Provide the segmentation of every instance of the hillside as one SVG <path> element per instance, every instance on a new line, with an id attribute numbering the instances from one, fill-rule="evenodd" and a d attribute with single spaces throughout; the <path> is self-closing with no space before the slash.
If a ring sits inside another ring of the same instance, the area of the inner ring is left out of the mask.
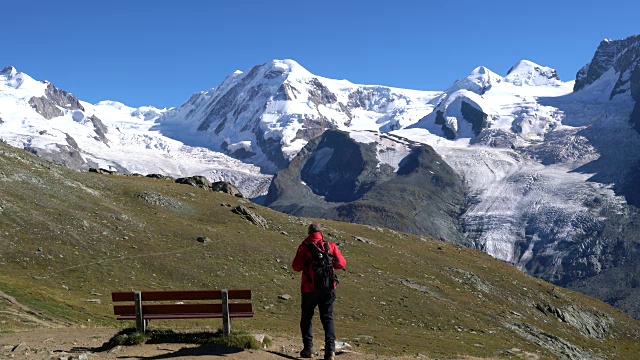
<path id="1" fill-rule="evenodd" d="M 303 238 L 308 220 L 283 214 L 247 202 L 243 199 L 163 180 L 73 172 L 0 142 L 0 289 L 4 294 L 0 303 L 0 332 L 9 332 L 47 326 L 90 326 L 118 326 L 111 315 L 110 292 L 116 290 L 147 289 L 251 288 L 255 291 L 256 318 L 233 322 L 236 327 L 297 338 L 299 276 L 287 268 L 299 241 Z M 379 228 L 323 220 L 328 238 L 338 243 L 348 262 L 348 270 L 340 273 L 339 297 L 336 307 L 338 338 L 354 343 L 360 351 L 382 354 L 425 354 L 434 358 L 460 355 L 509 357 L 514 348 L 543 358 L 602 359 L 631 358 L 639 353 L 640 323 L 604 303 L 526 275 L 515 268 L 476 250 Z M 261 228 L 230 211 L 237 205 L 244 205 L 267 219 L 268 228 Z M 156 323 L 152 326 L 220 327 L 217 321 L 179 322 Z M 284 292 L 293 295 L 290 301 L 277 300 Z M 198 242 L 197 237 L 208 237 L 210 242 Z M 18 303 L 33 310 L 27 313 Z"/>

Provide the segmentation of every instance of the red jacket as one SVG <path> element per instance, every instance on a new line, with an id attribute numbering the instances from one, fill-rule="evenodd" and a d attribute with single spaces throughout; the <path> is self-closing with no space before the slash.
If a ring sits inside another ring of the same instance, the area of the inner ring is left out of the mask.
<path id="1" fill-rule="evenodd" d="M 307 237 L 299 246 L 292 264 L 292 269 L 297 272 L 302 271 L 301 288 L 301 292 L 314 292 L 313 272 L 311 268 L 311 263 L 312 255 L 306 243 L 309 242 L 313 243 L 316 247 L 324 252 L 323 237 L 321 232 L 314 232 Z M 328 241 L 329 247 L 329 252 L 334 258 L 333 269 L 344 269 L 346 266 L 346 261 L 337 247 L 334 243 Z M 336 283 L 334 283 L 334 288 L 336 287 Z"/>

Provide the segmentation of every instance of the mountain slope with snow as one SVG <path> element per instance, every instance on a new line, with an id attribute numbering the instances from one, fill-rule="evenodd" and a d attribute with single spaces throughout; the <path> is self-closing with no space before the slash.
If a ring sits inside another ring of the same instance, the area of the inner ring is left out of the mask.
<path id="1" fill-rule="evenodd" d="M 169 111 L 160 118 L 161 131 L 171 137 L 226 153 L 259 166 L 266 172 L 274 172 L 286 166 L 290 160 L 309 140 L 318 136 L 326 129 L 386 131 L 405 127 L 415 122 L 434 107 L 428 102 L 441 92 L 407 90 L 373 85 L 358 85 L 345 80 L 334 80 L 314 75 L 292 60 L 275 60 L 264 64 L 256 66 L 246 73 L 237 71 L 227 77 L 220 86 L 205 93 L 195 94 L 187 103 L 176 109 Z"/>
<path id="2" fill-rule="evenodd" d="M 256 196 L 266 192 L 270 179 L 269 175 L 261 174 L 258 168 L 205 148 L 190 146 L 165 136 L 156 130 L 158 117 L 167 110 L 150 107 L 132 108 L 118 102 L 104 101 L 94 105 L 79 100 L 71 94 L 56 88 L 51 83 L 38 81 L 12 67 L 6 67 L 0 74 L 0 139 L 8 144 L 29 150 L 41 156 L 79 170 L 86 170 L 90 167 L 112 168 L 124 173 L 159 173 L 177 177 L 181 176 L 204 175 L 213 180 L 224 180 L 237 184 L 246 196 Z"/>

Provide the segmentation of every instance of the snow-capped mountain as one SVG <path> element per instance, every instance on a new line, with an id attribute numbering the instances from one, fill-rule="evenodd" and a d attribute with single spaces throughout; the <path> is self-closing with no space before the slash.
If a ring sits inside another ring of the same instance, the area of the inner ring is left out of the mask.
<path id="1" fill-rule="evenodd" d="M 118 102 L 104 101 L 94 105 L 85 102 L 45 81 L 38 81 L 12 67 L 7 67 L 0 72 L 0 139 L 14 146 L 27 149 L 41 156 L 79 170 L 86 170 L 90 167 L 112 168 L 124 173 L 161 173 L 173 176 L 205 175 L 212 180 L 224 180 L 237 184 L 246 196 L 256 196 L 266 192 L 271 176 L 261 174 L 258 168 L 205 148 L 190 146 L 165 136 L 159 131 L 156 119 L 168 110 L 149 107 L 132 108 Z"/>
<path id="2" fill-rule="evenodd" d="M 352 83 L 314 75 L 292 60 L 273 60 L 244 72 L 234 71 L 218 87 L 194 94 L 186 103 L 176 109 L 130 108 L 115 102 L 88 104 L 46 82 L 39 82 L 10 67 L 0 72 L 0 137 L 7 142 L 76 168 L 111 165 L 123 171 L 177 175 L 203 175 L 236 183 L 247 196 L 264 195 L 272 174 L 280 170 L 267 197 L 280 211 L 330 217 L 400 226 L 407 231 L 422 232 L 473 245 L 536 276 L 595 295 L 640 317 L 640 280 L 619 275 L 634 271 L 640 251 L 640 210 L 631 204 L 640 204 L 640 134 L 632 128 L 640 129 L 640 37 L 636 36 L 620 41 L 602 41 L 591 62 L 579 71 L 575 81 L 563 82 L 555 70 L 523 59 L 501 75 L 481 65 L 443 91 L 418 91 Z M 450 193 L 464 197 L 445 206 L 446 201 L 423 202 L 411 208 L 409 219 L 424 222 L 415 226 L 385 217 L 406 203 L 388 203 L 390 192 L 402 192 L 439 173 L 428 167 L 441 160 L 456 173 L 463 190 L 452 188 L 454 181 L 418 193 L 425 198 Z M 420 178 L 406 168 L 413 154 L 421 154 Z M 339 149 L 353 149 L 353 154 L 332 160 Z M 603 294 L 595 284 L 604 284 L 609 291 Z"/>
<path id="3" fill-rule="evenodd" d="M 558 124 L 561 116 L 556 108 L 546 106 L 535 99 L 542 97 L 555 97 L 572 92 L 573 82 L 565 83 L 560 80 L 555 70 L 523 59 L 512 67 L 504 78 L 483 66 L 476 68 L 467 76 L 457 81 L 441 95 L 433 100 L 435 109 L 410 128 L 424 128 L 435 134 L 451 139 L 467 138 L 475 141 L 484 129 L 493 129 L 507 136 L 516 135 L 523 140 L 540 140 L 548 130 Z"/>
<path id="4" fill-rule="evenodd" d="M 159 119 L 163 133 L 187 143 L 196 144 L 227 153 L 259 166 L 266 172 L 274 172 L 286 166 L 290 160 L 309 140 L 318 136 L 326 129 L 387 131 L 402 128 L 417 121 L 433 108 L 429 101 L 442 93 L 401 89 L 372 85 L 358 85 L 345 80 L 334 80 L 314 75 L 292 60 L 276 60 L 254 67 L 246 73 L 237 71 L 228 76 L 218 88 L 195 94 L 181 107 L 167 112 Z"/>

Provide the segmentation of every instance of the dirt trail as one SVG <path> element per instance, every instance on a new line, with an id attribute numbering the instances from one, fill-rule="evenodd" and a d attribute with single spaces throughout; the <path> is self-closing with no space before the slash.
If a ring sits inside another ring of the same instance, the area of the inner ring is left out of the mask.
<path id="1" fill-rule="evenodd" d="M 10 334 L 0 334 L 0 359 L 19 359 L 46 360 L 63 358 L 76 359 L 82 354 L 86 354 L 87 359 L 187 359 L 200 360 L 225 358 L 239 360 L 269 360 L 296 359 L 299 348 L 298 342 L 291 339 L 273 337 L 273 345 L 267 350 L 241 350 L 219 346 L 209 345 L 177 344 L 148 344 L 136 346 L 118 347 L 112 349 L 104 345 L 118 330 L 111 328 L 73 328 L 65 327 L 44 329 Z M 427 357 L 418 357 L 414 356 L 398 358 L 352 352 L 343 352 L 336 355 L 338 360 L 410 359 L 427 359 Z M 315 359 L 323 359 L 320 355 Z"/>
<path id="2" fill-rule="evenodd" d="M 52 319 L 46 319 L 44 314 L 39 313 L 20 303 L 13 297 L 5 293 L 0 290 L 0 301 L 6 301 L 9 306 L 1 312 L 11 317 L 36 324 L 42 327 L 52 328 L 69 325 L 68 324 Z"/>

